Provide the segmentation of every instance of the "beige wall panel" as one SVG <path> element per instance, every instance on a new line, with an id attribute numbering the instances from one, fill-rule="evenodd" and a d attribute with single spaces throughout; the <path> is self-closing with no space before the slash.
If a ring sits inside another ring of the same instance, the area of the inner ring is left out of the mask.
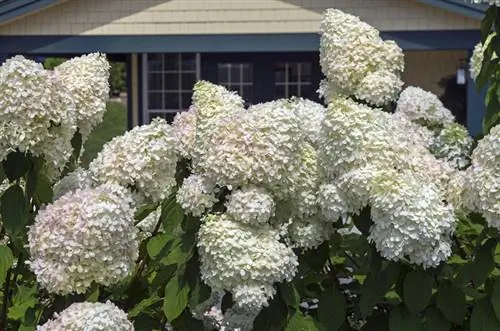
<path id="1" fill-rule="evenodd" d="M 297 33 L 318 32 L 323 10 L 333 7 L 359 16 L 379 29 L 387 31 L 402 30 L 436 30 L 475 29 L 479 27 L 479 21 L 421 4 L 414 0 L 188 0 L 68 0 L 61 4 L 5 24 L 0 25 L 0 35 L 65 35 L 69 34 L 88 35 L 153 34 L 219 34 L 242 33 Z"/>
<path id="2" fill-rule="evenodd" d="M 458 68 L 462 65 L 466 65 L 467 51 L 407 51 L 405 54 L 405 70 L 403 78 L 407 85 L 417 86 L 432 92 L 440 97 L 444 92 L 444 87 L 440 85 L 440 81 L 445 78 L 455 75 Z"/>

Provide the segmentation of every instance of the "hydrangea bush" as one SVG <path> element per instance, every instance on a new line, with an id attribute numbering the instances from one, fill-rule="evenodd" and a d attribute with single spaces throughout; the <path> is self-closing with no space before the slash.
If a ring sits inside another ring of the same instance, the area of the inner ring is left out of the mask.
<path id="1" fill-rule="evenodd" d="M 326 11 L 321 27 L 320 62 L 325 77 L 318 90 L 325 104 L 294 97 L 248 106 L 238 94 L 204 80 L 195 83 L 191 108 L 177 115 L 172 124 L 158 118 L 109 141 L 86 170 L 79 165 L 82 144 L 102 119 L 109 91 L 107 84 L 109 66 L 104 55 L 95 53 L 72 59 L 50 71 L 18 55 L 0 66 L 0 156 L 2 160 L 0 257 L 0 330 L 145 331 L 159 330 L 204 331 L 467 330 L 475 331 L 500 330 L 500 262 L 498 244 L 500 225 L 500 126 L 495 124 L 498 108 L 486 117 L 484 137 L 474 140 L 435 95 L 416 86 L 405 86 L 401 78 L 404 67 L 403 53 L 396 43 L 382 40 L 377 30 L 353 16 L 334 9 Z M 478 81 L 497 79 L 487 70 L 498 62 L 489 45 L 496 43 L 495 34 L 478 46 L 471 62 L 471 76 Z M 497 10 L 492 6 L 485 20 L 485 37 L 492 31 L 489 21 Z"/>

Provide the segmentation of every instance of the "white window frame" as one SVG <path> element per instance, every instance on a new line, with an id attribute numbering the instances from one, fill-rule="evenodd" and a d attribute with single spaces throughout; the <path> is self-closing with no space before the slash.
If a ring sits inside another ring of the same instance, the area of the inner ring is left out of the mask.
<path id="1" fill-rule="evenodd" d="M 285 86 L 285 94 L 284 98 L 290 98 L 289 86 L 297 86 L 297 96 L 300 97 L 302 96 L 302 86 L 310 86 L 312 83 L 312 81 L 303 82 L 301 81 L 302 75 L 302 65 L 308 63 L 311 67 L 312 71 L 312 64 L 307 62 L 293 62 L 277 62 L 277 64 L 285 64 L 285 82 L 275 82 L 275 86 Z M 298 69 L 297 77 L 297 81 L 290 81 L 289 72 L 290 65 L 297 65 L 297 71 Z"/>
<path id="2" fill-rule="evenodd" d="M 178 93 L 179 104 L 181 104 L 182 93 L 188 93 L 193 90 L 182 90 L 181 77 L 183 73 L 195 73 L 197 82 L 201 77 L 201 53 L 195 53 L 196 65 L 196 71 L 188 70 L 182 70 L 181 57 L 183 53 L 168 53 L 170 54 L 174 54 L 180 57 L 179 61 L 180 67 L 175 70 L 165 70 L 164 60 L 162 62 L 162 70 L 152 72 L 162 73 L 162 85 L 165 86 L 164 81 L 164 74 L 169 73 L 174 73 L 179 74 L 179 88 L 175 90 L 149 90 L 148 69 L 148 53 L 142 53 L 142 73 L 143 89 L 142 93 L 143 97 L 143 101 L 142 105 L 143 109 L 143 123 L 145 124 L 149 123 L 149 118 L 152 113 L 163 114 L 170 114 L 180 112 L 182 109 L 149 109 L 149 92 L 162 92 L 162 103 L 164 103 L 164 93 Z M 161 53 L 163 60 L 166 53 Z"/>
<path id="3" fill-rule="evenodd" d="M 239 95 L 245 98 L 243 91 L 244 86 L 254 86 L 253 81 L 247 82 L 243 81 L 243 71 L 245 65 L 249 65 L 251 70 L 253 70 L 253 64 L 250 62 L 218 62 L 217 65 L 217 70 L 219 70 L 219 65 L 224 65 L 224 69 L 228 69 L 227 76 L 227 81 L 223 82 L 219 80 L 218 84 L 222 85 L 229 89 L 233 91 L 237 91 Z M 238 82 L 233 82 L 231 79 L 231 75 L 232 69 L 233 65 L 234 67 L 239 66 L 240 78 Z"/>

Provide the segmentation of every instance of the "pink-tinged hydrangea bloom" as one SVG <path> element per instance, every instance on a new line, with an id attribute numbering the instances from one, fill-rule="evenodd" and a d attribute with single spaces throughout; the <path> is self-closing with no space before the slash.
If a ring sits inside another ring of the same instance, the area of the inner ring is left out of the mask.
<path id="1" fill-rule="evenodd" d="M 34 224 L 28 229 L 28 245 L 31 257 L 28 263 L 31 270 L 35 273 L 38 283 L 50 292 L 64 295 L 72 293 L 83 293 L 90 287 L 93 282 L 104 285 L 114 284 L 128 276 L 134 267 L 138 254 L 137 230 L 134 226 L 132 200 L 127 190 L 119 186 L 111 184 L 105 184 L 95 188 L 81 189 L 63 195 L 53 203 L 48 205 L 37 214 Z"/>

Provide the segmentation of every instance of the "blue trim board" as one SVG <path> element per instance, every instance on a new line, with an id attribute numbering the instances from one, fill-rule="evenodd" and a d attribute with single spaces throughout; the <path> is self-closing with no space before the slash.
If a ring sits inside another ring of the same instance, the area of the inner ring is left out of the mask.
<path id="1" fill-rule="evenodd" d="M 45 35 L 31 36 L 0 36 L 0 53 L 52 55 L 63 54 L 78 54 L 98 51 L 110 54 L 139 53 L 192 52 L 201 52 L 205 53 L 218 52 L 274 52 L 317 51 L 319 47 L 319 35 L 312 33 L 291 33 L 289 34 L 241 34 L 201 35 L 134 35 L 112 36 L 49 36 Z M 438 50 L 471 49 L 480 39 L 480 30 L 453 30 L 451 31 L 397 31 L 381 32 L 383 39 L 391 39 L 395 41 L 405 50 Z"/>
<path id="2" fill-rule="evenodd" d="M 482 122 L 486 111 L 485 100 L 487 88 L 485 88 L 481 91 L 478 91 L 475 84 L 470 75 L 467 75 L 467 108 L 466 106 L 467 114 L 466 118 L 467 122 L 467 127 L 469 131 L 472 136 L 476 136 L 482 133 Z M 472 54 L 472 50 L 469 50 L 469 58 Z"/>
<path id="3" fill-rule="evenodd" d="M 20 16 L 35 12 L 51 5 L 56 4 L 60 0 L 9 0 L 0 4 L 0 23 L 2 23 L 16 18 Z"/>
<path id="4" fill-rule="evenodd" d="M 468 0 L 418 0 L 418 2 L 443 9 L 452 12 L 465 16 L 479 20 L 483 18 L 485 12 L 489 5 L 483 4 L 474 4 L 466 2 Z"/>

